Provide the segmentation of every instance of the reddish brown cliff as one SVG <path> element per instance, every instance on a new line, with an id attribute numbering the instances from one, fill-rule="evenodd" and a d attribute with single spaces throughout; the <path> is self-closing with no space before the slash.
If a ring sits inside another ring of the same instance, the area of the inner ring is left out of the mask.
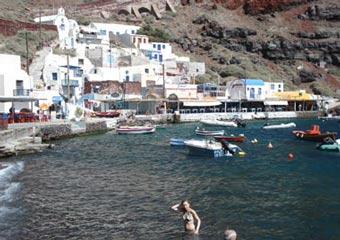
<path id="1" fill-rule="evenodd" d="M 5 36 L 11 36 L 16 35 L 17 32 L 21 30 L 38 31 L 40 30 L 40 24 L 26 22 L 18 21 L 19 20 L 15 21 L 10 20 L 0 19 L 0 33 L 4 35 Z M 42 31 L 43 30 L 57 31 L 57 27 L 54 25 L 50 25 L 42 24 L 41 27 Z"/>

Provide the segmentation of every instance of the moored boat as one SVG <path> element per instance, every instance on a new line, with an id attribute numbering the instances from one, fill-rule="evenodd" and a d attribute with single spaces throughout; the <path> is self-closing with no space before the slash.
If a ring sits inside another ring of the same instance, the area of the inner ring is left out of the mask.
<path id="1" fill-rule="evenodd" d="M 114 111 L 110 111 L 106 112 L 94 112 L 94 114 L 96 117 L 103 118 L 111 118 L 118 117 L 120 116 L 120 112 Z"/>
<path id="2" fill-rule="evenodd" d="M 275 129 L 288 128 L 292 128 L 296 127 L 296 124 L 294 122 L 291 122 L 287 123 L 276 124 L 270 125 L 266 125 L 261 128 L 265 129 Z"/>
<path id="3" fill-rule="evenodd" d="M 211 140 L 197 140 L 194 139 L 190 140 L 185 140 L 184 142 L 185 146 L 187 146 L 189 150 L 189 154 L 202 156 L 213 157 L 217 158 L 218 157 L 228 157 L 232 156 L 237 153 L 240 155 L 244 155 L 244 152 L 237 145 L 226 142 L 219 142 Z"/>
<path id="4" fill-rule="evenodd" d="M 340 139 L 338 139 L 334 141 L 334 140 L 330 138 L 326 138 L 325 140 L 324 138 L 324 143 L 323 143 L 317 145 L 317 149 L 329 151 L 339 151 L 340 153 Z"/>
<path id="5" fill-rule="evenodd" d="M 238 124 L 233 121 L 223 121 L 215 119 L 211 120 L 200 120 L 201 123 L 207 125 L 221 126 L 230 127 L 238 127 Z"/>
<path id="6" fill-rule="evenodd" d="M 156 129 L 155 127 L 151 126 L 121 126 L 115 129 L 118 134 L 143 134 L 154 133 Z"/>
<path id="7" fill-rule="evenodd" d="M 184 143 L 185 139 L 181 138 L 171 138 L 170 141 L 170 145 L 173 146 L 182 146 L 186 145 Z"/>
<path id="8" fill-rule="evenodd" d="M 225 140 L 231 142 L 243 142 L 245 137 L 244 134 L 239 134 L 241 135 L 232 135 L 214 136 L 214 138 L 218 141 Z"/>
<path id="9" fill-rule="evenodd" d="M 211 136 L 223 135 L 224 134 L 224 130 L 206 130 L 203 128 L 204 129 L 197 128 L 195 131 L 196 135 Z"/>
<path id="10" fill-rule="evenodd" d="M 319 125 L 311 125 L 310 129 L 308 130 L 293 130 L 292 132 L 297 138 L 305 140 L 323 142 L 324 140 L 324 139 L 328 137 L 334 140 L 335 140 L 337 133 L 338 132 L 329 132 L 321 133 L 320 130 Z"/>

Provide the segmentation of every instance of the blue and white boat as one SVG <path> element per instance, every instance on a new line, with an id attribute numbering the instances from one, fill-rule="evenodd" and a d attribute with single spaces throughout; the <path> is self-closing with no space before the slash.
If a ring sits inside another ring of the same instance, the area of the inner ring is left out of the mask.
<path id="1" fill-rule="evenodd" d="M 245 154 L 240 147 L 234 144 L 231 144 L 225 141 L 226 142 L 219 142 L 211 140 L 197 140 L 194 139 L 190 140 L 185 140 L 184 142 L 185 146 L 187 146 L 189 150 L 189 154 L 194 155 L 213 157 L 217 158 L 218 157 L 230 157 L 234 155 L 234 154 L 243 155 Z"/>
<path id="2" fill-rule="evenodd" d="M 185 139 L 181 138 L 171 138 L 170 141 L 170 145 L 173 146 L 182 146 L 186 145 L 184 143 Z"/>
<path id="3" fill-rule="evenodd" d="M 197 129 L 195 131 L 196 135 L 209 136 L 217 136 L 224 135 L 224 130 L 206 130 L 203 128 L 204 129 L 200 129 L 198 126 Z"/>

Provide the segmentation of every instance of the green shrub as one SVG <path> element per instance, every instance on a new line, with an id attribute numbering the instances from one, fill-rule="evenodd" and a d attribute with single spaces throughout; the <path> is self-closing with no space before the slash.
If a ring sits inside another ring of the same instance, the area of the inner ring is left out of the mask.
<path id="1" fill-rule="evenodd" d="M 150 40 L 154 42 L 169 42 L 170 38 L 170 35 L 166 32 L 163 30 L 157 28 L 153 28 L 148 24 L 144 25 L 137 31 L 137 34 L 140 34 L 149 36 Z"/>

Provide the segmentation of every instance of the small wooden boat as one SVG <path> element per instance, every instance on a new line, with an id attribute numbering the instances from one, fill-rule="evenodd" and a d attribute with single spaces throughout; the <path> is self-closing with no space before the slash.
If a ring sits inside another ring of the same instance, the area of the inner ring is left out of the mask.
<path id="1" fill-rule="evenodd" d="M 195 131 L 196 135 L 211 136 L 223 135 L 224 134 L 224 130 L 214 130 L 216 131 L 210 130 L 206 130 L 203 128 L 204 129 L 197 128 Z"/>
<path id="2" fill-rule="evenodd" d="M 238 135 L 231 135 L 225 136 L 227 135 L 219 136 L 214 136 L 214 138 L 218 141 L 225 140 L 231 142 L 243 142 L 245 137 L 243 136 L 245 135 L 242 134 Z"/>
<path id="3" fill-rule="evenodd" d="M 151 126 L 121 126 L 115 129 L 118 134 L 143 134 L 154 133 L 156 129 L 155 127 Z"/>
<path id="4" fill-rule="evenodd" d="M 321 133 L 319 127 L 319 125 L 311 125 L 310 129 L 305 131 L 303 130 L 293 130 L 292 132 L 297 138 L 305 140 L 314 141 L 323 142 L 325 138 L 329 137 L 334 140 L 335 140 L 337 133 L 338 132 L 329 132 Z"/>
<path id="5" fill-rule="evenodd" d="M 245 154 L 237 145 L 229 143 L 225 141 L 224 142 L 220 142 L 209 140 L 197 140 L 193 139 L 191 140 L 185 140 L 184 142 L 185 146 L 187 146 L 189 150 L 189 154 L 194 155 L 212 157 L 229 157 L 234 155 L 235 154 L 243 155 Z"/>
<path id="6" fill-rule="evenodd" d="M 118 117 L 120 116 L 120 112 L 114 111 L 110 111 L 106 112 L 94 112 L 94 114 L 96 117 L 103 118 L 111 118 Z"/>
<path id="7" fill-rule="evenodd" d="M 325 140 L 324 138 L 324 143 L 322 143 L 318 145 L 317 144 L 317 149 L 329 151 L 336 151 L 340 152 L 340 139 L 338 139 L 334 141 L 334 140 L 330 138 L 326 138 Z"/>
<path id="8" fill-rule="evenodd" d="M 265 129 L 275 129 L 288 128 L 292 128 L 296 127 L 296 124 L 293 122 L 288 123 L 275 124 L 271 125 L 266 125 L 261 128 Z"/>

